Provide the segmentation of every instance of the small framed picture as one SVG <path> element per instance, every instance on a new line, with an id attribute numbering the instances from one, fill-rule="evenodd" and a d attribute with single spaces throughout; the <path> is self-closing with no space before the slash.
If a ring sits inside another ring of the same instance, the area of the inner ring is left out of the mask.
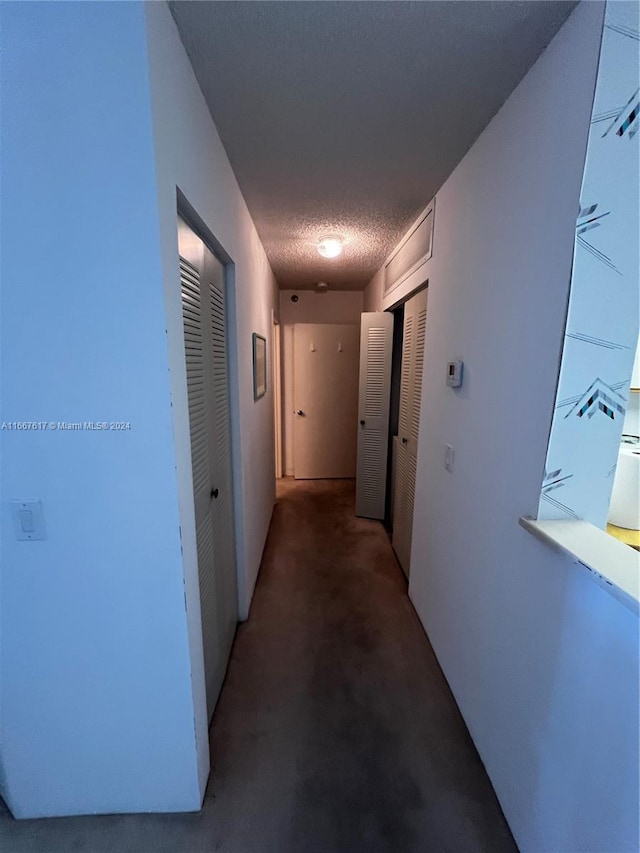
<path id="1" fill-rule="evenodd" d="M 257 400 L 266 394 L 267 386 L 266 339 L 257 333 L 253 333 L 253 372 L 254 400 Z"/>

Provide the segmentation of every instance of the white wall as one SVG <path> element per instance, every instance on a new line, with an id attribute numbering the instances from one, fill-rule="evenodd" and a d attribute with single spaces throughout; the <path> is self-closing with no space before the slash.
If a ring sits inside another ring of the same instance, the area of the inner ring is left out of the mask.
<path id="1" fill-rule="evenodd" d="M 293 336 L 295 323 L 359 324 L 363 303 L 363 293 L 359 291 L 326 292 L 322 294 L 311 291 L 280 291 L 280 322 L 282 327 L 283 371 L 283 439 L 285 476 L 294 475 L 293 448 L 293 413 L 294 409 L 293 388 L 293 371 L 294 367 Z M 298 300 L 295 304 L 290 299 L 293 294 L 298 295 Z"/>
<path id="2" fill-rule="evenodd" d="M 204 686 L 200 677 L 201 645 L 198 586 L 187 397 L 177 247 L 176 212 L 176 186 L 182 191 L 201 219 L 235 264 L 234 310 L 235 323 L 230 366 L 237 393 L 232 392 L 232 421 L 236 470 L 237 547 L 240 618 L 247 617 L 275 500 L 273 389 L 269 381 L 267 395 L 253 402 L 252 332 L 257 332 L 267 338 L 267 354 L 272 352 L 272 310 L 277 307 L 277 292 L 274 277 L 166 3 L 146 3 L 150 79 L 154 130 L 164 290 L 169 354 L 169 371 L 177 461 L 177 480 L 192 661 L 198 665 L 194 672 L 194 696 L 201 785 L 207 776 L 208 748 Z"/>
<path id="3" fill-rule="evenodd" d="M 630 853 L 638 848 L 638 619 L 569 562 L 518 527 L 518 516 L 536 513 L 543 473 L 563 334 L 575 227 L 603 16 L 601 3 L 582 3 L 437 194 L 433 258 L 428 262 L 429 296 L 410 593 L 523 853 L 571 853 L 575 851 Z M 458 391 L 447 388 L 443 377 L 446 361 L 457 356 L 465 360 L 465 385 Z M 379 276 L 364 296 L 369 310 L 382 305 Z M 445 442 L 455 447 L 455 469 L 449 474 L 443 466 Z"/>
<path id="4" fill-rule="evenodd" d="M 5 779 L 2 794 L 18 817 L 118 811 L 180 811 L 200 807 L 194 728 L 169 386 L 143 7 L 134 3 L 2 3 L 3 107 L 2 170 L 2 421 L 129 421 L 132 429 L 121 432 L 2 431 L 2 572 L 1 745 Z M 7 505 L 11 498 L 35 498 L 43 501 L 47 540 L 16 542 Z"/>
<path id="5" fill-rule="evenodd" d="M 384 289 L 384 268 L 381 268 L 375 275 L 369 283 L 363 293 L 363 311 L 367 312 L 378 311 L 382 310 Z M 402 301 L 401 299 L 396 301 Z"/>

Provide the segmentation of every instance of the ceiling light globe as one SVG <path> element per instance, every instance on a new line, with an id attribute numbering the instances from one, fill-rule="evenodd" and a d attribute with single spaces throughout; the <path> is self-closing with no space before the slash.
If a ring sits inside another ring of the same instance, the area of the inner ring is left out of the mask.
<path id="1" fill-rule="evenodd" d="M 328 236 L 322 238 L 318 241 L 317 248 L 319 253 L 322 257 L 330 259 L 338 257 L 341 253 L 343 249 L 342 240 L 338 237 Z"/>

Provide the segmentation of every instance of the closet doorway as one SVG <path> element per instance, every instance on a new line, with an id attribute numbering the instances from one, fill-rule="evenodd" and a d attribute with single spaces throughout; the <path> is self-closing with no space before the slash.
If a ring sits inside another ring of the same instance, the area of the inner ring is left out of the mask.
<path id="1" fill-rule="evenodd" d="M 238 619 L 238 604 L 231 458 L 232 454 L 229 392 L 227 314 L 227 287 L 225 266 L 184 220 L 178 217 L 178 243 L 189 415 L 196 539 L 208 718 L 211 719 L 224 677 Z"/>
<path id="2" fill-rule="evenodd" d="M 427 288 L 412 296 L 405 304 L 402 329 L 401 364 L 399 374 L 399 385 L 397 426 L 397 434 L 393 439 L 393 478 L 392 545 L 405 574 L 409 577 L 414 508 L 422 384 L 427 310 Z"/>

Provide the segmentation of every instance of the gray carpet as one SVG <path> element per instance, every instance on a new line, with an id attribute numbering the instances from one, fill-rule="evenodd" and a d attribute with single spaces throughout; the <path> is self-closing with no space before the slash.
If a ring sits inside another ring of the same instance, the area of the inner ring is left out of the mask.
<path id="1" fill-rule="evenodd" d="M 353 481 L 284 481 L 279 485 L 279 497 L 248 622 L 240 626 L 212 728 L 212 773 L 202 813 L 195 815 L 89 817 L 17 822 L 0 813 L 0 849 L 9 853 L 76 851 L 83 853 L 205 853 L 461 853 L 517 851 L 492 787 L 407 595 L 406 583 L 380 523 L 355 518 Z"/>

